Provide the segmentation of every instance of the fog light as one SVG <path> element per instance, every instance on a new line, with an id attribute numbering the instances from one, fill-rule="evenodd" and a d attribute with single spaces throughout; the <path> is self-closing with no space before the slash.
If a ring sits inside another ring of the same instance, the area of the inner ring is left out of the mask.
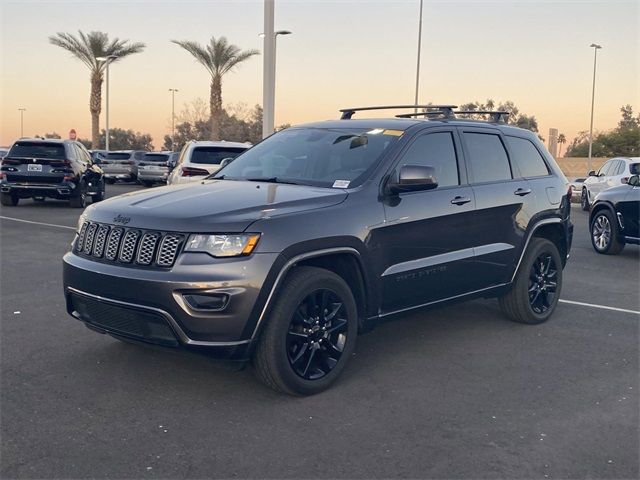
<path id="1" fill-rule="evenodd" d="M 195 310 L 220 311 L 225 309 L 229 300 L 229 295 L 225 294 L 212 293 L 208 294 L 183 294 L 183 298 L 190 307 Z"/>

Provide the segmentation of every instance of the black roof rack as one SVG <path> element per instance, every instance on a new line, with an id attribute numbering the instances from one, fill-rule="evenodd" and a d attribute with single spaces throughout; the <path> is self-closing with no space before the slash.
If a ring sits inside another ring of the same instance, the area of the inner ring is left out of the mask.
<path id="1" fill-rule="evenodd" d="M 405 109 L 409 108 L 414 109 L 418 108 L 435 110 L 440 114 L 452 114 L 454 108 L 458 107 L 455 105 L 394 105 L 390 106 L 380 106 L 362 107 L 346 108 L 340 110 L 342 120 L 351 119 L 355 112 L 360 111 L 390 109 Z"/>
<path id="2" fill-rule="evenodd" d="M 444 113 L 446 118 L 455 118 L 455 115 L 473 114 L 486 115 L 490 115 L 491 117 L 490 121 L 496 123 L 506 122 L 506 118 L 511 114 L 506 111 L 485 111 L 481 110 L 469 111 L 458 111 L 444 112 L 437 110 L 431 110 L 433 111 L 428 111 L 412 113 L 408 113 L 396 115 L 397 118 L 409 118 L 421 116 L 426 116 L 426 117 L 439 115 Z M 450 116 L 446 114 L 453 114 Z"/>

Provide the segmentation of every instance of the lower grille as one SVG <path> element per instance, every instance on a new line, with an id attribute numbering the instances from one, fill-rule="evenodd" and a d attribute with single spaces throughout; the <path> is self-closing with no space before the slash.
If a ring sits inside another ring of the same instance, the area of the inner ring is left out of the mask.
<path id="1" fill-rule="evenodd" d="M 130 229 L 91 222 L 85 222 L 80 231 L 75 246 L 76 253 L 106 261 L 132 265 L 153 266 L 166 268 L 173 267 L 185 239 L 185 235 L 174 233 L 165 233 L 154 231 L 143 231 L 135 229 Z"/>
<path id="2" fill-rule="evenodd" d="M 96 300 L 82 295 L 71 293 L 70 300 L 73 312 L 79 319 L 107 332 L 146 342 L 167 346 L 178 346 L 179 344 L 173 331 L 162 315 L 140 309 L 130 308 Z"/>

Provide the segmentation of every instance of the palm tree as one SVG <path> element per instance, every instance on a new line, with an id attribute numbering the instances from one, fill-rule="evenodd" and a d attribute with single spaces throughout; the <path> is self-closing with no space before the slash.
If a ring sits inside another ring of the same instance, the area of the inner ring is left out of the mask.
<path id="1" fill-rule="evenodd" d="M 229 44 L 227 39 L 223 36 L 218 39 L 211 37 L 209 45 L 203 46 L 196 42 L 172 40 L 172 42 L 180 46 L 192 54 L 195 59 L 204 66 L 211 75 L 210 94 L 210 108 L 211 138 L 215 140 L 219 139 L 220 135 L 220 122 L 222 115 L 222 77 L 239 64 L 251 57 L 260 53 L 256 50 L 248 50 L 242 51 L 235 45 Z"/>
<path id="2" fill-rule="evenodd" d="M 100 57 L 116 56 L 111 62 L 119 61 L 123 57 L 140 52 L 145 48 L 145 44 L 139 42 L 131 43 L 127 40 L 121 40 L 117 38 L 110 40 L 105 32 L 91 32 L 86 34 L 78 30 L 78 37 L 68 33 L 58 33 L 54 36 L 49 37 L 50 43 L 66 50 L 86 65 L 90 70 L 91 89 L 89 102 L 92 124 L 92 148 L 99 148 L 99 116 L 101 112 L 101 89 L 103 81 L 103 72 L 107 63 L 97 60 Z"/>
<path id="3" fill-rule="evenodd" d="M 561 156 L 562 145 L 567 142 L 565 135 L 562 133 L 560 133 L 557 139 L 557 141 L 560 146 L 559 150 L 558 157 L 562 157 Z"/>

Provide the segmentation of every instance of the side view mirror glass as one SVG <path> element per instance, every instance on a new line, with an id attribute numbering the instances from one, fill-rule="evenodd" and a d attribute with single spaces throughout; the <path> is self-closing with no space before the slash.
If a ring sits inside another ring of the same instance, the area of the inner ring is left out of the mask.
<path id="1" fill-rule="evenodd" d="M 636 175 L 632 175 L 628 180 L 627 183 L 632 186 L 636 186 L 640 185 L 640 176 Z"/>
<path id="2" fill-rule="evenodd" d="M 596 176 L 596 172 L 593 170 L 592 170 L 588 172 L 588 176 Z"/>
<path id="3" fill-rule="evenodd" d="M 435 189 L 438 185 L 434 167 L 429 166 L 413 165 L 405 165 L 400 168 L 397 180 L 391 182 L 388 186 L 389 190 L 394 193 L 417 191 Z"/>
<path id="4" fill-rule="evenodd" d="M 225 157 L 220 163 L 220 169 L 224 168 L 226 166 L 234 160 L 234 158 L 230 157 Z"/>

